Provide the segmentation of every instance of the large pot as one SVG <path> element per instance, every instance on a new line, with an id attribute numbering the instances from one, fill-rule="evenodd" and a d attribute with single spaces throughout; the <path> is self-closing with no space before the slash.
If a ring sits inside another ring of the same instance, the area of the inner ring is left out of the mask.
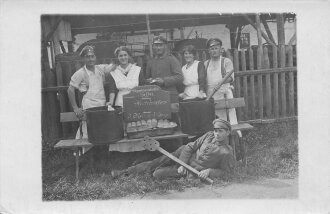
<path id="1" fill-rule="evenodd" d="M 213 130 L 213 125 L 212 123 L 215 118 L 215 112 L 214 101 L 212 98 L 209 100 L 184 100 L 179 102 L 179 111 L 181 122 L 181 126 L 182 132 L 191 135 L 199 136 L 209 131 Z"/>
<path id="2" fill-rule="evenodd" d="M 120 140 L 124 137 L 123 120 L 123 112 L 121 107 L 113 107 L 116 109 L 113 111 L 107 111 L 107 106 L 98 107 L 86 109 L 86 116 L 87 124 L 88 140 L 93 144 L 99 144 L 114 143 Z"/>

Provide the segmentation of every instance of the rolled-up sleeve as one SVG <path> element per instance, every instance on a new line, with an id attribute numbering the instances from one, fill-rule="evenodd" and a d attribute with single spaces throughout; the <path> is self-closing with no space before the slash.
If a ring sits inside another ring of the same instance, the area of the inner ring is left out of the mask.
<path id="1" fill-rule="evenodd" d="M 77 89 L 80 89 L 80 86 L 83 81 L 83 74 L 82 70 L 79 70 L 75 72 L 71 77 L 71 79 L 69 85 L 72 86 Z"/>

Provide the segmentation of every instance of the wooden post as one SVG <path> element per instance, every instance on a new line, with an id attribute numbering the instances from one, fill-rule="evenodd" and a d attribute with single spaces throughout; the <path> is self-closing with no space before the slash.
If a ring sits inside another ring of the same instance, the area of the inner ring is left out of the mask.
<path id="1" fill-rule="evenodd" d="M 42 136 L 43 144 L 49 140 L 55 139 L 59 137 L 61 133 L 61 127 L 58 115 L 59 113 L 57 99 L 57 94 L 49 92 L 51 93 L 42 93 Z M 41 45 L 42 48 L 41 53 L 42 79 L 44 80 L 43 87 L 49 87 L 56 86 L 56 77 L 49 67 L 48 58 L 48 54 L 46 44 L 44 41 Z"/>
<path id="2" fill-rule="evenodd" d="M 285 45 L 285 39 L 284 22 L 284 15 L 282 14 L 278 14 L 276 15 L 277 21 L 277 26 L 278 40 L 278 44 L 281 45 Z"/>
<path id="3" fill-rule="evenodd" d="M 65 81 L 65 85 L 69 85 L 70 83 L 71 78 L 72 76 L 75 72 L 72 68 L 72 61 L 70 61 L 66 64 L 68 64 L 68 70 L 67 75 L 68 77 L 66 83 Z M 74 132 L 72 133 L 75 134 L 75 130 L 77 130 L 77 126 L 78 124 L 74 122 L 71 122 L 71 131 L 70 133 Z M 68 100 L 67 98 L 66 103 L 66 109 L 68 109 L 68 105 L 70 107 L 71 105 L 69 101 Z M 66 93 L 65 91 L 64 93 Z"/>
<path id="4" fill-rule="evenodd" d="M 255 80 L 254 75 L 252 75 L 250 76 L 251 94 L 251 119 L 255 119 L 255 93 L 254 82 Z M 250 70 L 254 70 L 254 63 L 253 50 L 250 46 L 249 51 L 249 62 Z"/>
<path id="5" fill-rule="evenodd" d="M 265 96 L 266 104 L 266 116 L 269 118 L 271 118 L 272 107 L 271 98 L 271 81 L 270 74 L 266 74 L 266 98 Z M 264 68 L 266 69 L 270 68 L 268 53 L 268 48 L 266 47 L 264 47 L 264 52 L 263 50 L 264 58 Z"/>
<path id="6" fill-rule="evenodd" d="M 278 40 L 280 55 L 280 67 L 283 68 L 286 66 L 286 62 L 285 45 L 285 41 L 284 22 L 284 15 L 282 14 L 277 14 L 277 24 L 278 36 Z M 281 116 L 286 116 L 286 94 L 285 77 L 285 73 L 281 73 L 280 75 L 281 95 Z"/>
<path id="7" fill-rule="evenodd" d="M 244 108 L 244 120 L 248 120 L 249 116 L 249 107 L 248 109 L 249 104 L 248 95 L 248 91 L 247 76 L 243 76 L 243 89 L 244 99 L 246 104 Z M 245 49 L 242 49 L 241 52 L 241 63 L 242 71 L 246 71 L 246 64 Z"/>
<path id="8" fill-rule="evenodd" d="M 278 90 L 278 74 L 276 73 L 274 73 L 273 78 L 273 89 L 274 93 L 273 100 L 273 109 L 275 118 L 278 118 L 279 116 L 279 107 Z M 273 68 L 278 68 L 278 63 L 277 50 L 278 50 L 276 46 L 272 46 L 273 60 Z"/>
<path id="9" fill-rule="evenodd" d="M 266 41 L 272 45 L 276 45 L 275 42 L 274 44 L 262 30 L 261 33 L 262 36 Z M 243 15 L 252 26 L 256 29 L 257 29 L 256 23 L 255 25 L 252 20 L 246 15 Z"/>
<path id="10" fill-rule="evenodd" d="M 290 72 L 289 75 L 289 112 L 290 116 L 293 116 L 295 114 L 294 109 L 294 79 L 293 72 Z M 291 44 L 289 47 L 288 45 L 288 65 L 289 67 L 293 67 L 293 52 Z"/>
<path id="11" fill-rule="evenodd" d="M 234 70 L 236 73 L 239 69 L 239 58 L 238 51 L 235 47 L 234 52 Z M 238 97 L 242 96 L 240 94 L 241 89 L 240 84 L 241 84 L 240 77 L 236 77 L 235 80 L 236 95 L 234 96 Z M 239 108 L 236 109 L 237 113 L 238 121 L 240 121 L 242 117 L 241 116 L 241 109 Z"/>
<path id="12" fill-rule="evenodd" d="M 256 21 L 257 33 L 258 41 L 257 60 L 257 70 L 262 69 L 262 56 L 263 58 L 262 41 L 261 32 L 260 17 L 258 13 L 256 16 Z M 258 102 L 259 118 L 262 119 L 263 117 L 263 88 L 262 79 L 262 75 L 258 75 Z"/>
<path id="13" fill-rule="evenodd" d="M 183 40 L 185 39 L 184 32 L 184 30 L 182 26 L 180 29 L 179 27 L 180 35 L 180 39 Z"/>
<path id="14" fill-rule="evenodd" d="M 271 41 L 275 44 L 276 44 L 276 43 L 271 31 L 270 30 L 266 20 L 263 19 L 261 20 L 268 36 Z"/>
<path id="15" fill-rule="evenodd" d="M 153 56 L 152 44 L 151 39 L 150 25 L 149 16 L 147 13 L 146 16 L 147 29 L 148 33 L 148 41 L 150 54 L 150 58 L 154 57 Z"/>
<path id="16" fill-rule="evenodd" d="M 230 38 L 231 48 L 234 49 L 235 47 L 235 43 L 236 33 L 237 29 L 236 26 L 230 25 L 231 24 L 227 25 L 227 28 L 229 28 L 230 34 Z"/>
<path id="17" fill-rule="evenodd" d="M 58 62 L 56 65 L 56 72 L 57 82 L 57 86 L 64 86 L 63 81 L 63 75 L 61 63 Z M 60 105 L 60 112 L 66 112 L 66 106 L 65 97 L 63 93 L 66 93 L 62 91 L 59 91 L 58 93 Z M 63 123 L 62 126 L 63 137 L 68 137 L 69 129 L 69 127 L 67 123 Z"/>

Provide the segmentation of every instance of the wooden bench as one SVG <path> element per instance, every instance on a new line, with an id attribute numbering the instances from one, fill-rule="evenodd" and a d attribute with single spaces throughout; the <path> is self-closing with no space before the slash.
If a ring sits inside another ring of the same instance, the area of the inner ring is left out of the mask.
<path id="1" fill-rule="evenodd" d="M 232 98 L 228 99 L 225 95 L 225 98 L 221 100 L 216 100 L 215 103 L 215 109 L 218 110 L 223 110 L 223 108 L 226 112 L 227 120 L 228 121 L 230 122 L 229 113 L 229 109 L 234 108 L 244 107 L 245 105 L 245 101 L 243 97 L 241 98 Z M 229 139 L 229 142 L 233 149 L 235 160 L 236 158 L 236 147 L 235 143 L 232 139 L 232 134 L 238 131 L 248 130 L 253 128 L 253 126 L 248 123 L 240 123 L 232 125 L 232 132 Z M 241 148 L 242 157 L 242 161 L 246 167 L 247 164 L 246 157 L 246 143 L 239 139 L 240 148 Z"/>
<path id="2" fill-rule="evenodd" d="M 62 148 L 63 149 L 72 149 L 75 157 L 75 172 L 76 180 L 79 181 L 79 159 L 82 155 L 82 149 L 85 147 L 89 147 L 98 146 L 89 142 L 87 138 L 80 139 L 71 139 L 61 140 L 53 147 L 58 149 Z M 110 151 L 130 152 L 139 151 L 145 150 L 142 143 L 142 139 L 129 139 L 125 137 L 115 143 L 107 144 L 100 144 L 103 145 L 110 145 Z M 189 134 L 185 134 L 180 131 L 175 131 L 173 134 L 169 135 L 151 137 L 156 140 L 174 139 L 178 139 L 187 138 Z M 74 112 L 64 112 L 60 114 L 60 122 L 64 123 L 67 122 L 75 122 L 79 121 Z M 179 107 L 178 103 L 171 104 L 171 109 L 172 113 L 178 113 Z"/>
<path id="3" fill-rule="evenodd" d="M 79 181 L 79 159 L 82 155 L 82 147 L 91 147 L 96 146 L 89 142 L 87 138 L 83 138 L 81 139 L 69 139 L 60 141 L 54 146 L 55 148 L 70 149 L 74 150 L 75 162 L 75 168 L 76 180 Z M 111 145 L 112 148 L 111 151 L 130 152 L 146 150 L 145 149 L 142 144 L 142 139 L 132 139 L 124 138 Z M 235 98 L 229 99 L 219 100 L 215 101 L 215 109 L 225 109 L 236 108 L 245 106 L 244 98 Z M 177 139 L 188 138 L 189 134 L 185 134 L 180 131 L 176 131 L 175 133 L 171 135 L 157 136 L 152 138 L 157 140 L 172 139 Z M 60 114 L 60 121 L 64 123 L 65 122 L 74 122 L 79 121 L 74 112 L 65 112 Z M 232 125 L 232 133 L 239 130 L 246 130 L 254 127 L 247 123 L 241 123 L 239 124 Z M 171 109 L 172 113 L 179 113 L 179 105 L 180 104 L 176 103 L 171 104 Z M 233 148 L 235 152 L 235 145 L 230 139 L 230 142 Z M 245 151 L 244 153 L 243 161 L 246 165 Z M 124 145 L 125 151 L 121 150 Z M 236 157 L 236 153 L 234 153 L 235 159 Z"/>

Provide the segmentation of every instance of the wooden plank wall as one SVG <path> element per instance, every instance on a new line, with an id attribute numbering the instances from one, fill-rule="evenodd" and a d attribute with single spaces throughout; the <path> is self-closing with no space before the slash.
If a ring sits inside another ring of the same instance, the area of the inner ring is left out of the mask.
<path id="1" fill-rule="evenodd" d="M 280 46 L 279 48 L 275 46 L 265 46 L 261 49 L 251 47 L 245 50 L 227 50 L 222 54 L 231 59 L 235 68 L 234 97 L 244 97 L 247 105 L 243 108 L 237 109 L 238 120 L 243 121 L 259 119 L 270 119 L 288 117 L 297 115 L 297 71 L 294 59 L 295 48 L 291 46 Z M 59 112 L 68 112 L 72 111 L 67 95 L 66 88 L 69 84 L 70 79 L 73 73 L 84 65 L 80 60 L 71 61 L 62 60 L 57 62 L 54 72 L 49 71 L 49 68 L 43 68 L 43 76 L 42 105 L 42 134 L 46 139 L 55 138 L 71 138 L 75 136 L 75 131 L 77 128 L 77 123 L 68 123 L 61 124 L 59 121 Z M 206 61 L 209 57 L 207 50 L 198 50 L 197 59 L 201 61 Z M 135 57 L 134 61 L 145 70 L 147 57 Z M 107 58 L 99 60 L 100 63 L 112 63 L 114 59 Z M 185 63 L 181 53 L 177 53 L 176 55 L 181 64 Z M 77 98 L 78 101 L 82 99 L 80 93 Z M 53 74 L 53 79 L 49 78 Z"/>

